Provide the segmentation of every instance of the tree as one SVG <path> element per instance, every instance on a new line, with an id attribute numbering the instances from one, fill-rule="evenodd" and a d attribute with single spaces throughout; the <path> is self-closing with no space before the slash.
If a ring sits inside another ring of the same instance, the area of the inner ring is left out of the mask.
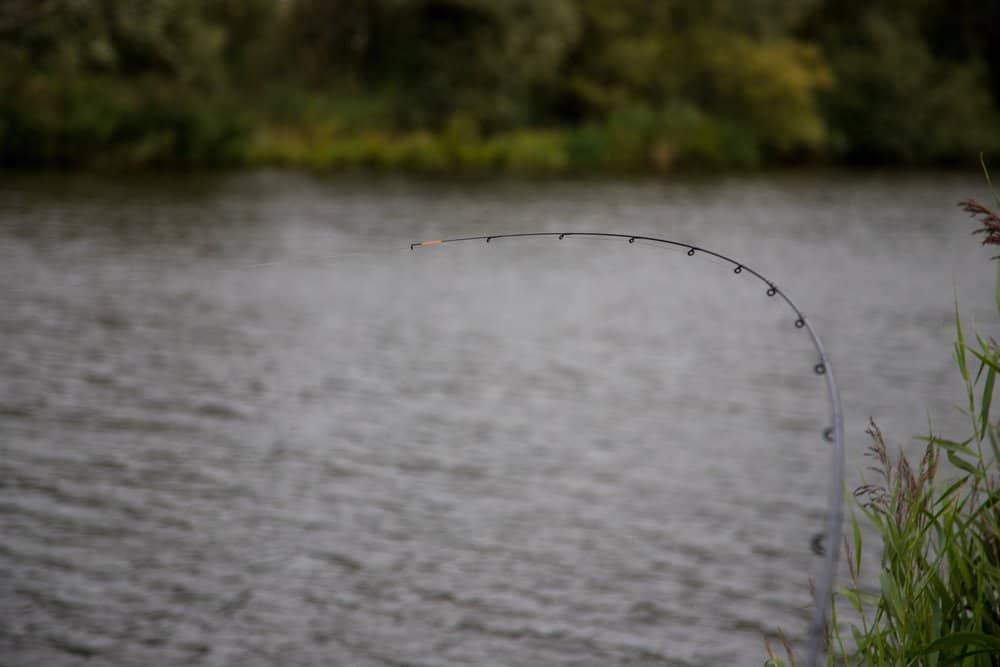
<path id="1" fill-rule="evenodd" d="M 983 150 L 1000 147 L 1000 122 L 983 65 L 975 60 L 953 61 L 936 57 L 919 31 L 916 20 L 890 20 L 885 15 L 873 12 L 865 15 L 857 30 L 856 43 L 839 47 L 833 52 L 832 63 L 838 84 L 826 101 L 828 115 L 846 156 L 853 161 L 923 163 L 962 160 Z"/>

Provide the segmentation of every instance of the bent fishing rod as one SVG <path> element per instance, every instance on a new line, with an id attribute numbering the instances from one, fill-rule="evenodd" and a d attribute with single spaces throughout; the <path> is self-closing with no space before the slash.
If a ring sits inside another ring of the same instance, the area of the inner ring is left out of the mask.
<path id="1" fill-rule="evenodd" d="M 845 455 L 843 439 L 843 418 L 840 397 L 830 360 L 814 328 L 803 312 L 777 284 L 747 265 L 724 254 L 700 246 L 664 238 L 604 232 L 527 232 L 441 239 L 411 243 L 410 250 L 432 246 L 462 242 L 484 241 L 488 243 L 500 239 L 554 237 L 560 240 L 572 237 L 593 237 L 628 240 L 629 245 L 639 241 L 663 244 L 686 250 L 687 256 L 693 257 L 700 254 L 715 258 L 729 264 L 734 274 L 746 274 L 759 281 L 766 287 L 765 292 L 768 297 L 779 297 L 795 314 L 794 326 L 808 334 L 819 358 L 812 369 L 816 374 L 824 376 L 830 412 L 830 424 L 822 431 L 823 439 L 832 444 L 830 474 L 828 489 L 828 517 L 820 546 L 825 543 L 823 568 L 815 589 L 816 604 L 808 634 L 807 658 L 804 664 L 808 667 L 818 667 L 824 646 L 826 613 L 830 605 L 837 564 L 838 546 L 841 540 Z"/>

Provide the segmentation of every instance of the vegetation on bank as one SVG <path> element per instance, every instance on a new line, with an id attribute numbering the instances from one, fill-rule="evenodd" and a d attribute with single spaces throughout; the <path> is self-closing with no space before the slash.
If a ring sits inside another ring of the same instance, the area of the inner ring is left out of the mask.
<path id="1" fill-rule="evenodd" d="M 930 433 L 920 462 L 891 453 L 879 428 L 871 422 L 868 479 L 850 498 L 850 534 L 844 545 L 850 579 L 846 587 L 835 595 L 828 636 L 828 665 L 998 667 L 1000 663 L 1000 420 L 993 409 L 1000 364 L 1000 343 L 980 336 L 967 337 L 956 306 L 955 363 L 964 385 L 963 409 L 969 420 L 969 436 L 958 441 Z M 1000 245 L 1000 217 L 988 207 L 970 199 L 960 205 L 978 220 L 985 244 Z M 880 538 L 881 556 L 877 566 L 877 588 L 869 588 L 861 571 L 871 557 L 872 545 L 863 543 L 864 523 Z M 997 310 L 1000 315 L 1000 263 L 997 264 Z M 772 653 L 766 667 L 786 665 Z M 790 646 L 785 648 L 789 664 L 795 663 Z M 1000 211 L 1000 196 L 994 202 Z"/>
<path id="2" fill-rule="evenodd" d="M 955 163 L 978 151 L 1000 148 L 1000 4 L 975 0 L 479 0 L 6 0 L 0 4 L 0 165 L 132 165 L 291 164 L 333 169 L 360 168 L 430 172 L 621 172 L 770 165 L 822 161 L 871 164 L 932 165 Z"/>

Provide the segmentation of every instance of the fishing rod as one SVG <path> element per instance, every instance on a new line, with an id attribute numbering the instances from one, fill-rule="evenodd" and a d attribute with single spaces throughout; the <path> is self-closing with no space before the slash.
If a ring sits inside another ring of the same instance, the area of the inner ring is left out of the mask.
<path id="1" fill-rule="evenodd" d="M 561 240 L 571 237 L 591 237 L 625 239 L 630 245 L 642 240 L 684 249 L 690 258 L 700 254 L 721 260 L 732 266 L 733 274 L 746 274 L 758 280 L 766 286 L 765 294 L 769 297 L 779 297 L 795 314 L 794 326 L 808 334 L 818 356 L 813 372 L 824 377 L 830 411 L 830 424 L 822 432 L 823 439 L 832 444 L 826 527 L 821 539 L 812 541 L 814 548 L 824 556 L 823 568 L 815 591 L 816 603 L 808 635 L 806 667 L 818 667 L 825 639 L 826 613 L 830 605 L 837 564 L 837 556 L 842 527 L 845 456 L 843 437 L 843 417 L 840 397 L 830 360 L 819 337 L 807 317 L 785 292 L 763 274 L 741 262 L 726 255 L 700 246 L 664 238 L 605 232 L 528 232 L 449 238 L 410 243 L 410 250 L 452 243 L 482 241 L 489 243 L 498 239 L 554 237 Z"/>

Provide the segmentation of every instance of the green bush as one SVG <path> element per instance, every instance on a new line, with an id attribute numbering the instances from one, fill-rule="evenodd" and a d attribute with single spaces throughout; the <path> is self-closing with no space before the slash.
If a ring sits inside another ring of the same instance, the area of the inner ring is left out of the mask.
<path id="1" fill-rule="evenodd" d="M 0 123 L 6 130 L 0 137 L 0 164 L 174 164 L 189 165 L 230 164 L 243 160 L 252 133 L 249 119 L 227 102 L 214 100 L 177 86 L 153 79 L 128 82 L 106 77 L 38 74 L 20 82 L 15 95 L 12 90 L 0 100 Z"/>
<path id="2" fill-rule="evenodd" d="M 878 14 L 869 14 L 856 29 L 856 38 L 833 54 L 832 63 L 838 86 L 826 96 L 825 109 L 835 136 L 834 147 L 848 160 L 865 163 L 901 163 L 913 165 L 962 162 L 975 151 L 1000 149 L 1000 113 L 989 92 L 988 73 L 981 64 L 937 58 L 912 22 L 892 20 Z"/>
<path id="3" fill-rule="evenodd" d="M 565 171 L 569 164 L 564 133 L 557 131 L 535 130 L 518 130 L 497 137 L 491 142 L 499 153 L 499 161 L 503 169 L 512 173 L 554 173 Z"/>

